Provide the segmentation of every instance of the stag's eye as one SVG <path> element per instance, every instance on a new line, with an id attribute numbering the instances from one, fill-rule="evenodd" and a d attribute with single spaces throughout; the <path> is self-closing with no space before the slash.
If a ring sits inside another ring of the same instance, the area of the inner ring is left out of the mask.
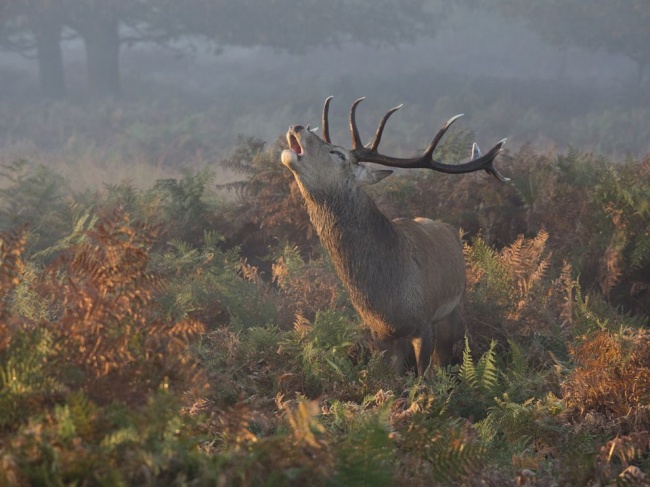
<path id="1" fill-rule="evenodd" d="M 337 150 L 330 150 L 330 154 L 332 154 L 338 157 L 341 161 L 345 161 L 346 159 L 345 154 Z"/>

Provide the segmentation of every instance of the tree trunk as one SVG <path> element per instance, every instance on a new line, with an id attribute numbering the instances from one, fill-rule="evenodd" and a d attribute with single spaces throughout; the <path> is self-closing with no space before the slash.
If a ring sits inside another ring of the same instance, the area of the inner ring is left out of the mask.
<path id="1" fill-rule="evenodd" d="M 120 52 L 119 21 L 114 17 L 103 17 L 93 22 L 92 28 L 85 28 L 83 34 L 86 52 L 87 72 L 87 79 L 89 91 L 94 95 L 116 97 L 120 92 L 120 79 L 119 56 Z"/>
<path id="2" fill-rule="evenodd" d="M 54 99 L 60 99 L 64 97 L 66 92 L 62 50 L 61 47 L 61 38 L 62 26 L 55 21 L 50 21 L 42 20 L 34 24 L 34 35 L 36 40 L 38 65 L 41 90 L 44 96 Z"/>

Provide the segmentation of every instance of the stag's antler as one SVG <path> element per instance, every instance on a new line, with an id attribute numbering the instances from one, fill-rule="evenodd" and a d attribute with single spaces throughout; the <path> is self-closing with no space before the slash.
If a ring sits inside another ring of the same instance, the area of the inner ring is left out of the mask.
<path id="1" fill-rule="evenodd" d="M 501 151 L 506 139 L 500 141 L 483 156 L 475 143 L 472 152 L 472 159 L 468 162 L 461 164 L 445 164 L 433 159 L 433 153 L 441 139 L 449 128 L 462 114 L 456 115 L 448 120 L 437 133 L 427 148 L 421 156 L 412 158 L 398 158 L 378 153 L 378 148 L 386 122 L 390 116 L 403 105 L 400 105 L 389 110 L 384 116 L 379 124 L 372 142 L 365 147 L 362 143 L 356 123 L 356 107 L 366 98 L 359 98 L 352 105 L 350 111 L 350 127 L 353 145 L 352 154 L 360 161 L 371 162 L 386 166 L 406 168 L 426 168 L 445 173 L 454 174 L 466 173 L 484 170 L 501 181 L 509 181 L 509 179 L 500 174 L 493 164 L 495 158 Z M 328 115 L 330 102 L 333 97 L 329 96 L 325 101 L 322 118 L 323 132 L 323 138 L 326 142 L 331 143 L 329 133 Z"/>

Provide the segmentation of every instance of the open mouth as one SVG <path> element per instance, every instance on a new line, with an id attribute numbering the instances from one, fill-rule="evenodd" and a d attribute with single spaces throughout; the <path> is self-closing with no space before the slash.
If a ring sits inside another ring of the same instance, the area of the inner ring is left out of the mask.
<path id="1" fill-rule="evenodd" d="M 303 154 L 303 150 L 298 139 L 294 134 L 290 133 L 287 136 L 290 149 L 292 151 L 300 158 Z"/>

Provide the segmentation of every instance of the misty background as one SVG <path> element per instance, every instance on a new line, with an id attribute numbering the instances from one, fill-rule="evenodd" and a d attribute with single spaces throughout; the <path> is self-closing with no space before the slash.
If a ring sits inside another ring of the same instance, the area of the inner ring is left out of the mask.
<path id="1" fill-rule="evenodd" d="M 365 95 L 358 117 L 362 136 L 370 137 L 383 112 L 403 102 L 404 108 L 390 120 L 381 150 L 397 155 L 410 154 L 424 147 L 441 124 L 456 113 L 466 114 L 455 130 L 469 132 L 484 147 L 507 136 L 510 150 L 529 144 L 542 151 L 576 148 L 620 159 L 642 156 L 650 152 L 650 81 L 647 70 L 650 40 L 650 7 L 636 0 L 621 8 L 614 0 L 597 0 L 597 9 L 569 0 L 563 5 L 530 5 L 514 0 L 492 0 L 488 2 L 398 1 L 341 0 L 334 2 L 180 0 L 176 1 L 93 0 L 0 0 L 0 163 L 23 159 L 59 168 L 87 185 L 126 178 L 146 183 L 156 176 L 187 168 L 210 166 L 231 153 L 240 136 L 257 138 L 272 144 L 292 123 L 320 125 L 320 111 L 325 96 L 334 95 L 331 120 L 334 141 L 348 147 L 347 110 L 354 99 Z"/>

